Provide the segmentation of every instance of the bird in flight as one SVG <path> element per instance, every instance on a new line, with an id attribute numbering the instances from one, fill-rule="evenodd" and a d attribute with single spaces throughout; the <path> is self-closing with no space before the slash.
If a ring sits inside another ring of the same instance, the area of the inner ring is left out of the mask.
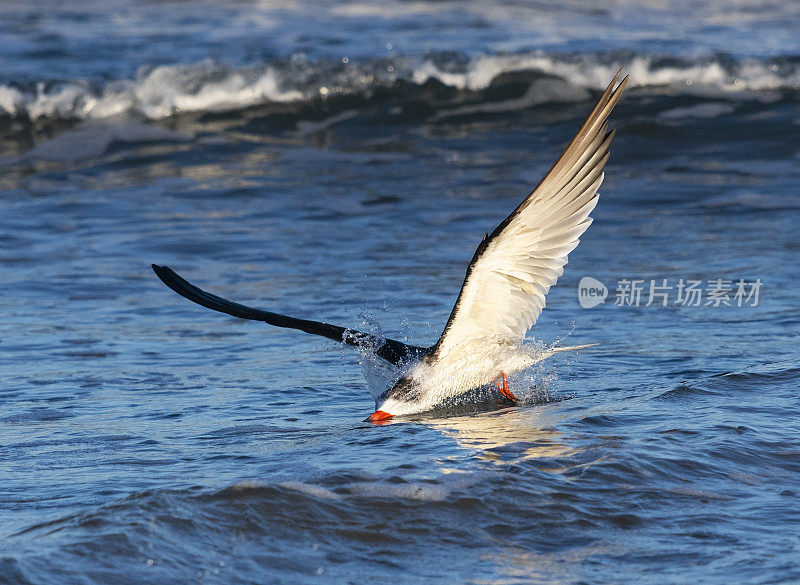
<path id="1" fill-rule="evenodd" d="M 473 390 L 492 384 L 506 400 L 516 403 L 517 399 L 508 386 L 507 376 L 530 366 L 558 352 L 587 346 L 552 347 L 539 352 L 522 343 L 526 333 L 536 322 L 545 305 L 545 296 L 563 272 L 568 256 L 592 221 L 589 215 L 596 206 L 614 131 L 608 131 L 607 118 L 621 97 L 628 78 L 618 83 L 618 72 L 574 138 L 537 186 L 478 246 L 468 267 L 460 292 L 439 340 L 431 347 L 420 347 L 321 322 L 291 317 L 242 305 L 204 291 L 186 281 L 168 267 L 152 265 L 156 275 L 173 291 L 202 306 L 243 319 L 263 321 L 271 325 L 296 329 L 369 350 L 398 368 L 398 380 L 377 398 L 375 412 L 366 420 L 379 423 L 392 417 L 424 412 L 441 406 Z"/>

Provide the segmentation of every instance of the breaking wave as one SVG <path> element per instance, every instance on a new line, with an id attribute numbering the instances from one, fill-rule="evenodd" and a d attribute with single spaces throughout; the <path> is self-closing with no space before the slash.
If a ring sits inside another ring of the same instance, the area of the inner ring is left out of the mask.
<path id="1" fill-rule="evenodd" d="M 80 80 L 0 84 L 0 117 L 32 121 L 102 119 L 125 114 L 155 120 L 188 113 L 227 112 L 265 105 L 296 104 L 313 106 L 336 96 L 354 96 L 367 103 L 386 94 L 424 100 L 431 83 L 448 89 L 471 103 L 490 102 L 501 110 L 588 99 L 590 90 L 601 90 L 619 68 L 630 74 L 632 87 L 645 91 L 649 88 L 667 88 L 674 93 L 733 99 L 753 99 L 800 90 L 800 56 L 739 60 L 723 55 L 693 59 L 625 53 L 613 53 L 596 56 L 535 53 L 471 56 L 449 54 L 425 57 L 394 57 L 351 62 L 311 61 L 301 56 L 238 68 L 210 61 L 199 63 L 142 68 L 134 79 L 96 83 Z M 561 83 L 532 83 L 539 78 L 558 79 Z M 526 73 L 523 84 L 509 82 Z"/>

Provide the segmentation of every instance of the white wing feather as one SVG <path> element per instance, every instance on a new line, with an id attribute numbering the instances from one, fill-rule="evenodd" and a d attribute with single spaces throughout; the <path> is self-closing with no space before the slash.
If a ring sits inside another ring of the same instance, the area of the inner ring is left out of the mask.
<path id="1" fill-rule="evenodd" d="M 607 133 L 607 118 L 618 101 L 627 81 L 627 77 L 614 89 L 619 73 L 613 80 L 573 140 L 540 183 L 518 207 L 479 247 L 473 259 L 446 328 L 434 349 L 438 355 L 444 355 L 455 347 L 473 340 L 491 338 L 512 343 L 520 340 L 535 323 L 545 305 L 545 296 L 561 275 L 569 253 L 578 245 L 580 237 L 593 220 L 589 216 L 598 201 L 597 191 L 603 181 L 603 170 L 609 155 L 608 149 L 614 133 Z"/>

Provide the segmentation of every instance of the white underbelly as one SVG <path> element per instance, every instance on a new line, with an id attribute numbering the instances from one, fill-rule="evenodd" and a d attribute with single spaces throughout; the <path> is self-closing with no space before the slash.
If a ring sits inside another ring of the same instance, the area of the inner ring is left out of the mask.
<path id="1" fill-rule="evenodd" d="M 431 363 L 421 363 L 414 367 L 409 373 L 419 388 L 419 394 L 425 408 L 431 408 L 448 400 L 475 389 L 489 384 L 500 377 L 502 373 L 511 374 L 530 366 L 538 360 L 533 356 L 518 347 L 501 347 L 475 344 L 452 351 Z"/>

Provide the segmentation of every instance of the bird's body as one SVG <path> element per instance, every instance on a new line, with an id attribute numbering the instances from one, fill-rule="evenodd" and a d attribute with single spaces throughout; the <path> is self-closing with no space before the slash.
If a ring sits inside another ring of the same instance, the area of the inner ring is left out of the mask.
<path id="1" fill-rule="evenodd" d="M 469 264 L 461 290 L 440 339 L 430 348 L 415 347 L 390 339 L 384 339 L 320 322 L 298 319 L 237 304 L 203 291 L 184 280 L 168 268 L 153 265 L 155 272 L 169 287 L 198 304 L 245 319 L 261 320 L 274 325 L 298 329 L 353 345 L 372 348 L 375 354 L 398 367 L 399 380 L 376 400 L 376 412 L 368 419 L 373 421 L 430 410 L 472 390 L 494 383 L 500 394 L 515 401 L 506 381 L 507 375 L 529 367 L 555 353 L 584 346 L 550 348 L 538 351 L 523 343 L 526 333 L 535 323 L 545 304 L 545 296 L 561 275 L 569 253 L 578 245 L 579 238 L 592 221 L 589 215 L 597 203 L 599 189 L 614 132 L 607 132 L 607 118 L 618 101 L 626 83 L 627 77 L 615 88 L 618 72 L 575 137 L 540 183 L 496 229 L 484 237 Z"/>
<path id="2" fill-rule="evenodd" d="M 396 384 L 379 398 L 380 406 L 378 410 L 396 416 L 427 411 L 446 404 L 450 401 L 474 389 L 490 385 L 504 373 L 508 375 L 523 370 L 553 354 L 552 350 L 540 350 L 525 344 L 510 344 L 490 339 L 473 339 L 454 347 L 434 360 L 426 356 L 412 364 Z"/>

